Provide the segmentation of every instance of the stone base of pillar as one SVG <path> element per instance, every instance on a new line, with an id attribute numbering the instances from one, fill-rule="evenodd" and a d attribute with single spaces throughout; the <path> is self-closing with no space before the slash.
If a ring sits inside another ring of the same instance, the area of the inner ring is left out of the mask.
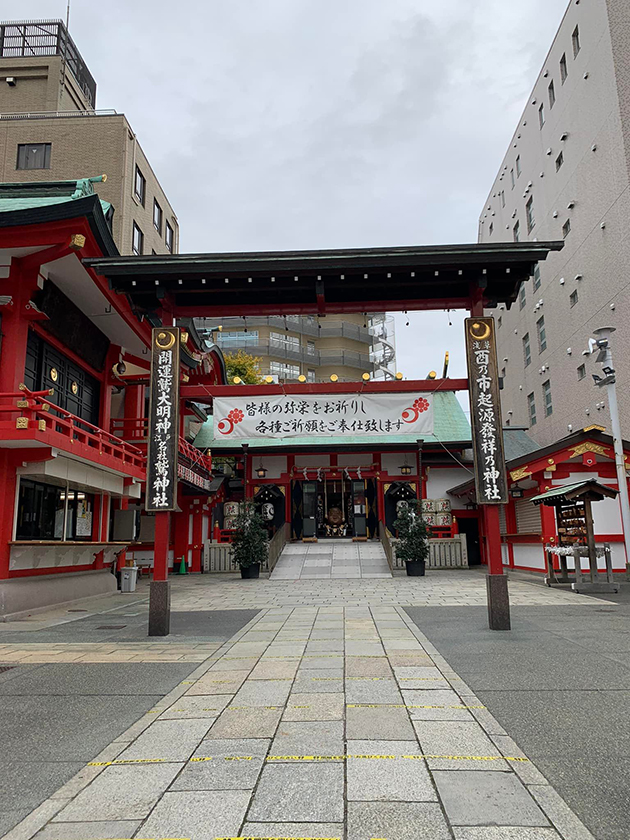
<path id="1" fill-rule="evenodd" d="M 170 581 L 152 581 L 150 585 L 150 598 L 149 611 L 148 636 L 167 636 L 170 632 L 170 603 L 171 599 L 170 588 Z"/>
<path id="2" fill-rule="evenodd" d="M 510 609 L 508 589 L 508 580 L 506 575 L 502 574 L 488 574 L 486 578 L 489 628 L 492 630 L 511 630 L 510 615 Z"/>

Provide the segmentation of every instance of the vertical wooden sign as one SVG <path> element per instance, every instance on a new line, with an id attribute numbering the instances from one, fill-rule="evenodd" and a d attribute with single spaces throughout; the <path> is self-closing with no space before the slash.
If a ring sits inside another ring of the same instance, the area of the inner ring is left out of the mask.
<path id="1" fill-rule="evenodd" d="M 152 330 L 152 350 L 150 396 L 146 496 L 145 509 L 150 512 L 167 512 L 177 510 L 178 447 L 179 431 L 179 375 L 180 353 L 180 329 L 176 327 L 157 327 Z"/>
<path id="2" fill-rule="evenodd" d="M 504 451 L 495 336 L 495 323 L 493 318 L 480 317 L 465 319 L 465 331 L 469 387 L 477 504 L 505 504 L 508 500 L 507 478 Z"/>

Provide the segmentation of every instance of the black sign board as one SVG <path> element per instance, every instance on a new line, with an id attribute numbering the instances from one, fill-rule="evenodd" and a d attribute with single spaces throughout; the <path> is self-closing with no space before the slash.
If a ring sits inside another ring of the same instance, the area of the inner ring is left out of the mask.
<path id="1" fill-rule="evenodd" d="M 167 512 L 177 510 L 178 449 L 179 429 L 179 375 L 180 353 L 180 329 L 176 327 L 157 327 L 152 330 L 152 351 L 146 495 L 145 510 L 152 512 Z"/>
<path id="2" fill-rule="evenodd" d="M 493 318 L 480 317 L 465 319 L 465 326 L 472 432 L 475 466 L 476 495 L 478 504 L 504 504 L 508 501 L 507 480 L 504 452 L 495 337 L 495 323 Z"/>

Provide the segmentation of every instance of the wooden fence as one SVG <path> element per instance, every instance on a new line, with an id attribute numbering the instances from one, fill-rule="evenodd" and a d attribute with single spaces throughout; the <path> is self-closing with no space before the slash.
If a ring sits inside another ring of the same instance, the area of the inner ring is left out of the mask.
<path id="1" fill-rule="evenodd" d="M 431 569 L 468 568 L 468 561 L 466 536 L 462 534 L 452 539 L 439 539 L 433 538 L 429 540 L 429 556 L 426 566 Z M 379 536 L 384 549 L 389 566 L 392 571 L 405 568 L 405 564 L 396 557 L 396 545 L 398 540 L 390 535 L 384 525 L 379 523 Z"/>
<path id="2" fill-rule="evenodd" d="M 238 572 L 238 568 L 232 561 L 232 547 L 230 543 L 219 543 L 212 541 L 204 546 L 203 566 L 204 572 L 215 573 Z M 289 532 L 289 524 L 285 523 L 276 533 L 270 541 L 267 562 L 261 567 L 261 571 L 272 571 L 287 541 Z"/>

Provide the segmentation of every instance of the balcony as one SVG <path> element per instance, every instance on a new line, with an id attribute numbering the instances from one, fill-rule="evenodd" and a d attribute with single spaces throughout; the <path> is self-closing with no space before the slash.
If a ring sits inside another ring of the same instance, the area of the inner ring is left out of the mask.
<path id="1" fill-rule="evenodd" d="M 371 330 L 354 323 L 342 321 L 332 321 L 327 324 L 325 318 L 318 322 L 315 316 L 297 316 L 269 316 L 249 317 L 245 319 L 241 317 L 230 317 L 214 319 L 200 319 L 197 323 L 202 330 L 220 326 L 226 331 L 248 329 L 256 327 L 265 326 L 275 329 L 279 329 L 315 338 L 325 338 L 344 337 L 370 345 L 373 340 Z M 223 349 L 229 349 L 218 340 Z"/>
<path id="2" fill-rule="evenodd" d="M 308 352 L 308 348 L 301 346 L 294 347 L 278 342 L 250 342 L 244 341 L 226 345 L 221 345 L 224 352 L 243 350 L 251 355 L 295 362 L 300 362 L 313 367 L 336 365 L 357 368 L 365 372 L 371 370 L 371 363 L 369 354 L 363 354 L 350 351 L 322 351 Z"/>
<path id="3" fill-rule="evenodd" d="M 32 392 L 23 385 L 19 391 L 11 393 L 0 393 L 0 446 L 13 449 L 41 447 L 50 447 L 72 454 L 75 458 L 84 459 L 105 468 L 142 480 L 146 477 L 145 456 L 139 448 L 97 427 L 61 408 L 51 401 L 49 391 Z"/>

